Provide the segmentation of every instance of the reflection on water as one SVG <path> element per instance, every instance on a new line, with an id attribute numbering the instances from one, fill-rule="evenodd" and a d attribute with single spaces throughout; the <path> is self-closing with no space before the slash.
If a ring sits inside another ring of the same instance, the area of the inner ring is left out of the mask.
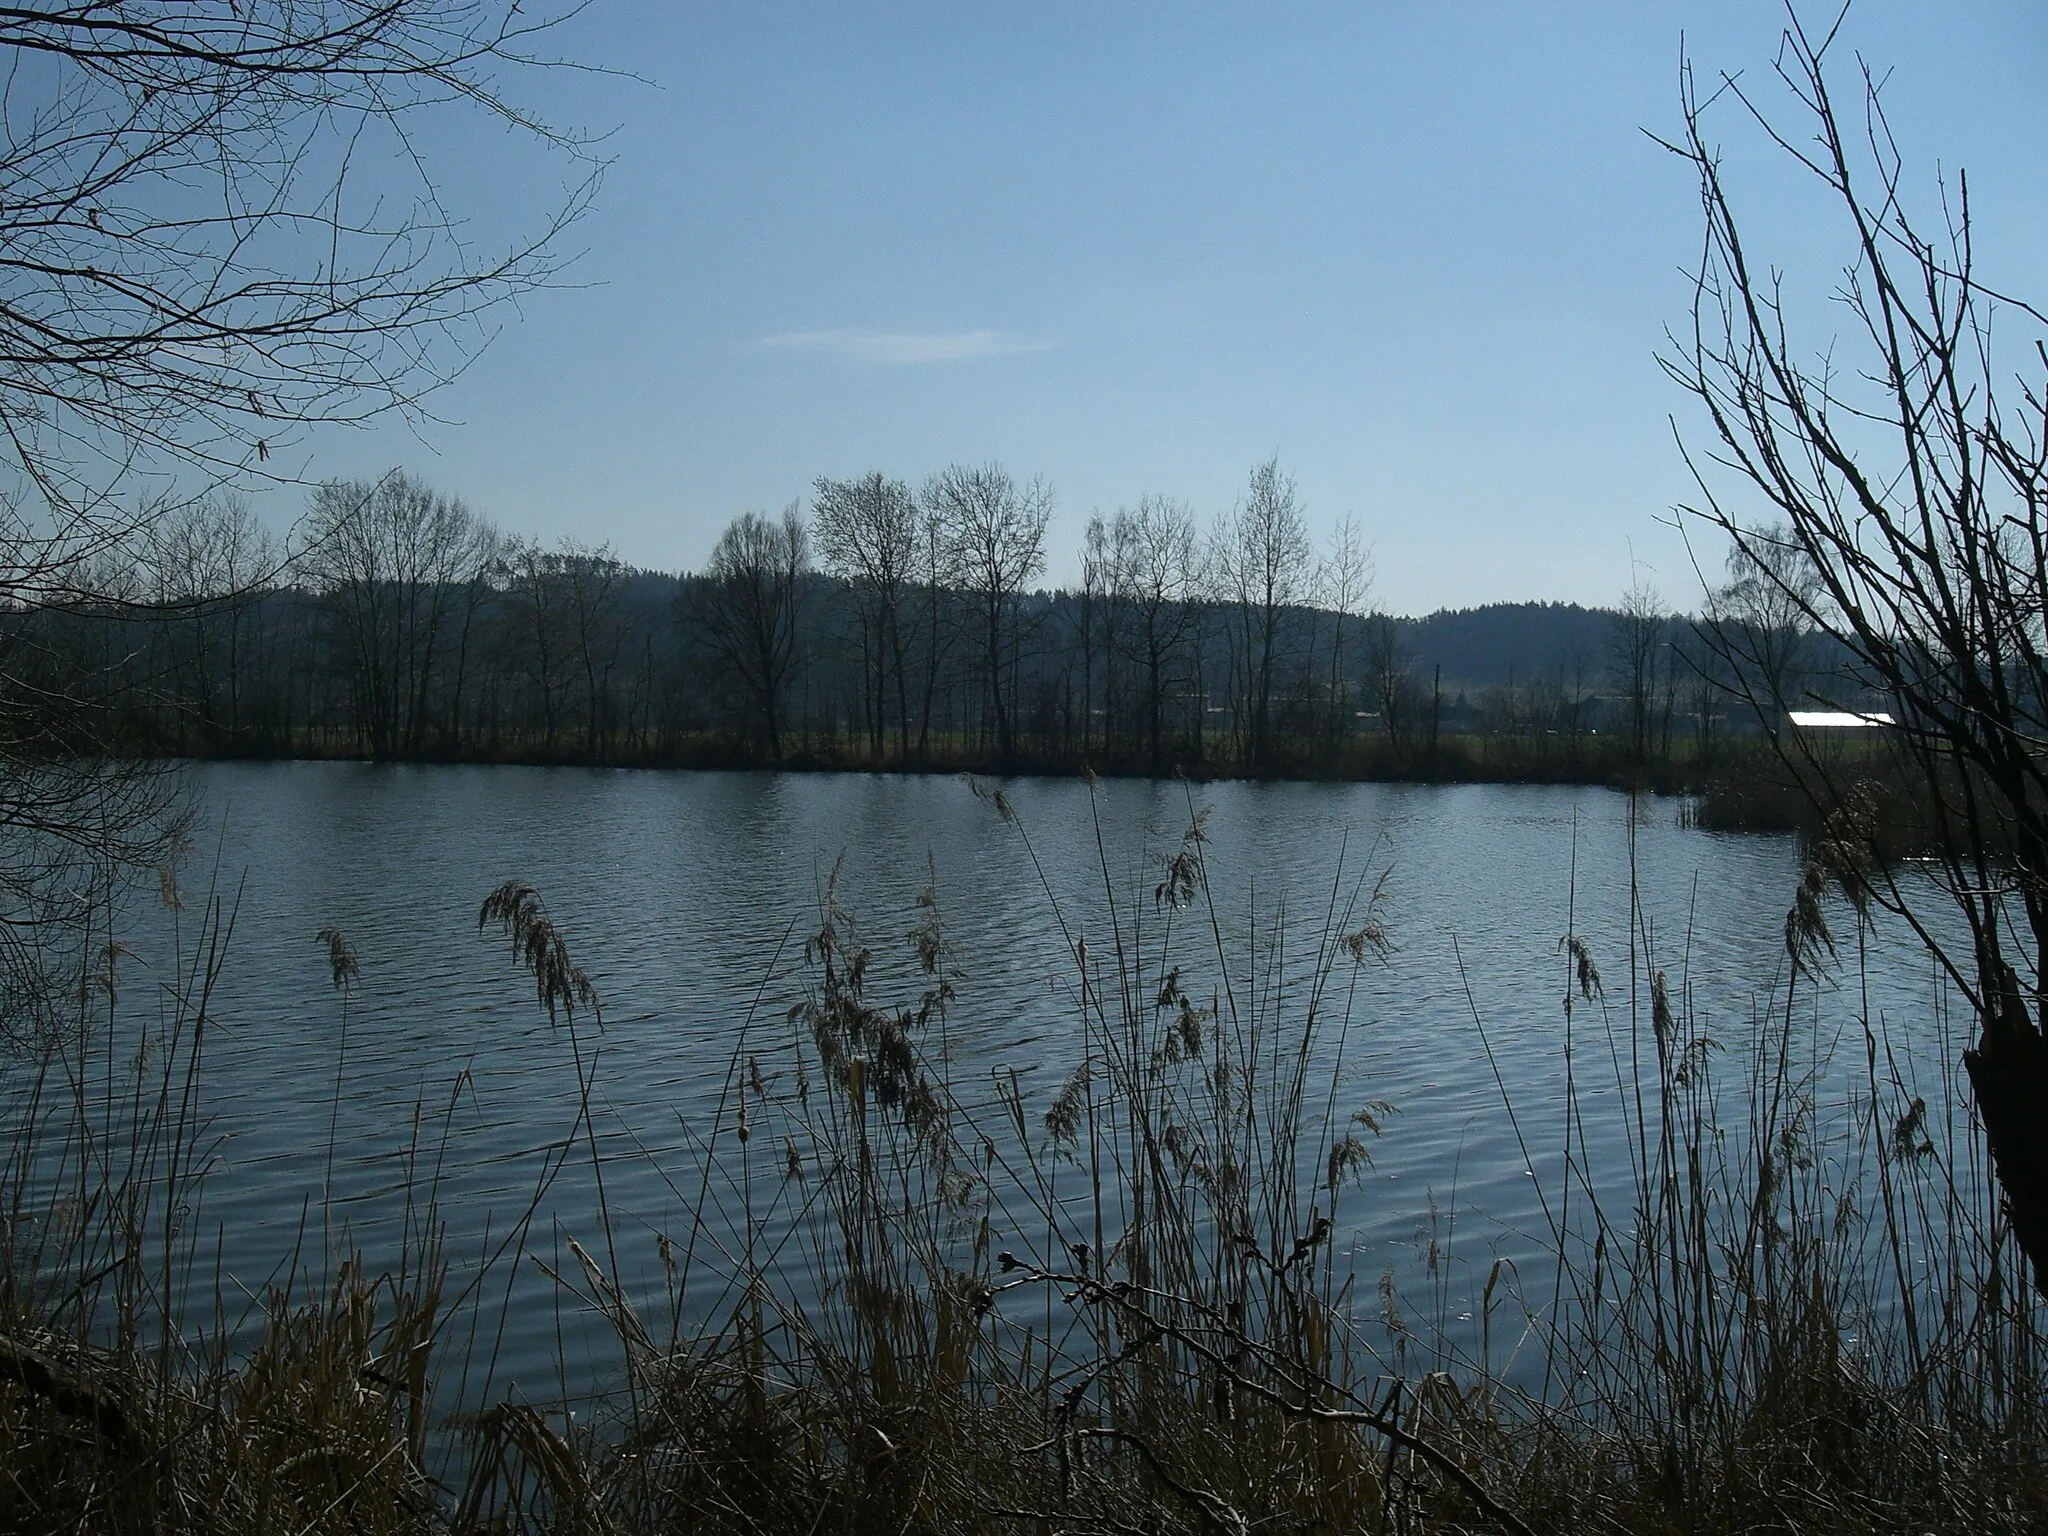
<path id="1" fill-rule="evenodd" d="M 1739 1041 L 1782 973 L 1782 919 L 1799 867 L 1791 841 L 1681 830 L 1672 802 L 1641 806 L 1606 790 L 1532 787 L 1009 782 L 1022 835 L 955 779 L 311 764 L 211 765 L 193 771 L 202 832 L 184 883 L 218 890 L 234 913 L 205 1078 L 215 1159 L 201 1219 L 221 1225 L 234 1281 L 257 1290 L 317 1200 L 333 1120 L 339 1205 L 369 1259 L 394 1240 L 408 1170 L 435 1169 L 453 1256 L 468 1263 L 528 1208 L 542 1149 L 566 1134 L 576 1115 L 570 1048 L 477 910 L 485 892 L 515 877 L 535 885 L 604 1000 L 594 1116 L 630 1279 L 654 1275 L 654 1237 L 682 1221 L 736 1051 L 778 1070 L 804 983 L 803 948 L 829 881 L 875 951 L 874 1001 L 910 1004 L 918 992 L 908 941 L 918 892 L 931 885 L 963 979 L 947 1024 L 952 1077 L 966 1101 L 986 1104 L 991 1069 L 1015 1069 L 1041 1112 L 1079 1055 L 1073 956 L 1061 929 L 1103 945 L 1109 900 L 1152 923 L 1153 892 L 1194 808 L 1208 810 L 1208 855 L 1226 955 L 1238 975 L 1266 962 L 1247 939 L 1284 923 L 1296 956 L 1309 955 L 1332 902 L 1385 873 L 1391 960 L 1343 976 L 1351 1001 L 1336 1102 L 1396 1105 L 1363 1187 L 1340 1210 L 1340 1235 L 1366 1291 L 1384 1269 L 1412 1277 L 1427 1233 L 1450 1243 L 1449 1288 L 1464 1295 L 1503 1254 L 1530 1273 L 1547 1245 L 1538 1188 L 1557 1189 L 1567 1071 L 1581 1100 L 1590 1159 L 1623 1169 L 1639 976 L 1663 967 L 1715 1034 Z M 1936 1081 L 1947 1046 L 1928 1027 L 1929 967 L 1910 943 L 1878 947 L 1869 1006 L 1893 1027 L 1902 1070 Z M 137 899 L 126 917 L 131 1000 L 139 966 L 167 973 L 194 920 Z M 503 1356 L 511 1377 L 540 1386 L 558 1379 L 556 1319 L 515 1316 Z M 573 1162 L 546 1197 L 537 1232 L 593 1235 L 587 1171 Z M 1605 999 L 1578 1006 L 1566 1051 L 1567 930 L 1582 934 L 1605 980 Z M 1856 996 L 1814 994 L 1798 1037 L 1816 1060 L 1855 1019 Z M 315 931 L 343 929 L 361 957 L 361 982 L 343 1004 Z"/>

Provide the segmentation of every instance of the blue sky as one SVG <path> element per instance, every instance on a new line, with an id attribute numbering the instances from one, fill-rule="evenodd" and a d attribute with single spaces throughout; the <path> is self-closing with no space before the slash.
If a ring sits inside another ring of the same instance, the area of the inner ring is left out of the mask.
<path id="1" fill-rule="evenodd" d="M 1654 362 L 1666 328 L 1684 322 L 1699 216 L 1693 181 L 1643 130 L 1675 134 L 1681 37 L 1700 70 L 1731 68 L 1764 85 L 1785 13 L 1764 0 L 1685 4 L 696 6 L 600 0 L 557 40 L 562 52 L 643 78 L 554 73 L 511 82 L 511 93 L 557 119 L 604 131 L 612 164 L 564 287 L 507 310 L 491 347 L 433 403 L 439 422 L 314 438 L 313 476 L 369 474 L 400 463 L 523 534 L 610 541 L 625 559 L 666 569 L 697 566 L 732 515 L 805 497 L 813 477 L 879 470 L 917 482 L 946 463 L 996 460 L 1057 487 L 1049 579 L 1071 580 L 1086 516 L 1164 491 L 1209 516 L 1228 509 L 1254 463 L 1278 452 L 1320 533 L 1353 513 L 1376 549 L 1378 601 L 1399 612 L 1533 597 L 1611 603 L 1638 573 L 1683 607 L 1699 584 L 1667 520 L 1690 490 L 1669 423 L 1697 426 Z M 2019 0 L 1933 5 L 1857 0 L 1843 42 L 1892 74 L 1885 97 L 1920 182 L 1967 165 L 1985 269 L 2022 294 L 2047 294 L 2048 12 Z M 1816 347 L 1840 321 L 1823 302 L 1840 263 L 1812 218 L 1813 198 L 1729 115 L 1726 157 L 1768 250 L 1812 300 Z M 490 223 L 549 173 L 514 137 L 473 124 L 438 144 L 449 201 Z"/>

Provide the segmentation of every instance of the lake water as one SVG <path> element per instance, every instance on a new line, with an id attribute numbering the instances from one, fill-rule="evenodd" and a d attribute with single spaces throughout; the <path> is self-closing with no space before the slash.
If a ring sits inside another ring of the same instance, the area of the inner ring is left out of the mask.
<path id="1" fill-rule="evenodd" d="M 1363 1186 L 1340 1210 L 1340 1252 L 1369 1289 L 1383 1270 L 1414 1279 L 1421 1231 L 1452 1239 L 1454 1293 L 1468 1292 L 1499 1255 L 1534 1273 L 1548 1247 L 1538 1189 L 1556 1190 L 1563 1135 L 1565 931 L 1582 934 L 1606 981 L 1606 1003 L 1579 1006 L 1576 1071 L 1592 1157 L 1626 1165 L 1617 1072 L 1632 1031 L 1631 937 L 1639 976 L 1662 966 L 1716 1034 L 1739 1043 L 1784 976 L 1783 920 L 1800 868 L 1791 839 L 1689 831 L 1670 803 L 1578 787 L 1006 782 L 1022 835 L 956 779 L 323 764 L 209 765 L 190 771 L 198 828 L 176 917 L 138 894 L 125 915 L 124 1007 L 150 1007 L 144 975 L 170 976 L 210 887 L 234 912 L 203 1077 L 213 1161 L 199 1222 L 222 1233 L 232 1282 L 257 1291 L 317 1205 L 333 1124 L 336 1209 L 371 1261 L 394 1240 L 418 1105 L 458 1267 L 502 1235 L 531 1198 L 541 1156 L 575 1121 L 571 1055 L 496 931 L 478 934 L 479 902 L 507 879 L 535 885 L 603 1001 L 595 1118 L 627 1281 L 650 1285 L 658 1234 L 678 1239 L 736 1052 L 782 1071 L 808 973 L 801 952 L 836 864 L 839 899 L 877 954 L 872 1000 L 907 1005 L 919 989 L 906 938 L 929 883 L 961 974 L 946 1028 L 951 1073 L 964 1101 L 986 1105 L 992 1069 L 1017 1071 L 1034 1126 L 1082 1052 L 1070 932 L 1104 946 L 1106 889 L 1129 913 L 1147 909 L 1192 808 L 1207 808 L 1212 891 L 1234 968 L 1279 915 L 1305 958 L 1335 892 L 1385 876 L 1384 918 L 1395 952 L 1356 971 L 1335 1102 L 1396 1105 Z M 1872 1015 L 1893 1033 L 1901 1071 L 1932 1103 L 1956 1044 L 1936 1035 L 1931 966 L 1912 943 L 1877 942 L 1870 971 Z M 501 1370 L 532 1393 L 603 1363 L 570 1359 L 553 1310 L 529 1307 L 511 1317 Z M 1854 1029 L 1853 1065 L 1827 1092 L 1853 1096 L 1863 1057 L 1854 986 L 1812 996 L 1800 1039 L 1816 1056 Z M 587 1168 L 572 1160 L 539 1212 L 537 1246 L 597 1234 Z M 316 931 L 340 928 L 360 955 L 361 977 L 342 1011 Z"/>

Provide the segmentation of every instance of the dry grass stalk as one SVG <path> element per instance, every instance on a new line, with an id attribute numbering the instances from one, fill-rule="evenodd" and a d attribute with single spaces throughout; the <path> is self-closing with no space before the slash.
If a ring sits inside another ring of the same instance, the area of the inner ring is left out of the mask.
<path id="1" fill-rule="evenodd" d="M 801 1532 L 1356 1530 L 1402 1536 L 1458 1531 L 2026 1531 L 2048 1518 L 2041 1438 L 2045 1357 L 2006 1233 L 1941 1117 L 1890 1068 L 1879 1021 L 1869 1020 L 1867 1115 L 1851 1126 L 1824 1121 L 1793 1044 L 1827 949 L 1808 946 L 1746 1041 L 1709 1037 L 1683 973 L 1643 946 L 1629 974 L 1645 1005 L 1640 1073 L 1584 938 L 1563 941 L 1577 1001 L 1609 1026 L 1619 1079 L 1639 1091 L 1630 1187 L 1570 1144 L 1555 1241 L 1561 1284 L 1540 1311 L 1504 1260 L 1487 1269 L 1471 1343 L 1409 1313 L 1390 1275 L 1374 1316 L 1356 1318 L 1338 1240 L 1389 1105 L 1344 1111 L 1320 1064 L 1341 1045 L 1354 967 L 1393 957 L 1384 883 L 1336 878 L 1320 924 L 1294 927 L 1280 908 L 1234 949 L 1212 893 L 1210 835 L 1193 816 L 1147 904 L 1107 890 L 1087 929 L 1045 889 L 1072 955 L 1075 1059 L 1034 1115 L 1018 1076 L 963 1093 L 945 1047 L 957 976 L 935 893 L 924 892 L 900 962 L 870 951 L 827 882 L 783 1046 L 741 1033 L 696 1202 L 655 1238 L 670 1286 L 665 1327 L 628 1293 L 615 1245 L 543 1265 L 520 1229 L 500 1261 L 542 1275 L 617 1336 L 622 1389 L 578 1422 L 550 1402 L 490 1400 L 466 1415 L 436 1399 L 478 1288 L 447 1296 L 431 1201 L 392 1279 L 345 1255 L 325 1285 L 283 1284 L 261 1297 L 253 1343 L 153 1346 L 189 1308 L 154 1243 L 175 1181 L 120 1182 L 114 1148 L 89 1148 L 101 1197 L 63 1222 L 9 1218 L 0 1273 L 0 1520 L 22 1528 Z M 535 892 L 515 882 L 485 900 L 478 927 L 501 926 L 551 1018 L 597 1004 Z M 168 1171 L 188 1163 L 199 1118 L 170 1090 L 127 1166 Z M 1516 1316 L 1554 1352 L 1551 1395 L 1515 1390 L 1495 1340 Z M 595 1064 L 577 1045 L 578 1119 L 543 1171 L 534 1211 L 580 1135 L 603 1178 L 590 1116 Z M 197 1074 L 197 1019 L 149 1061 L 167 1088 Z M 27 1188 L 34 1156 L 16 1146 L 9 1188 Z M 884 974 L 902 978 L 910 1003 L 881 1005 Z M 1452 1243 L 1432 1229 L 1430 1260 L 1449 1272 Z M 1832 867 L 1814 901 L 1846 885 Z"/>

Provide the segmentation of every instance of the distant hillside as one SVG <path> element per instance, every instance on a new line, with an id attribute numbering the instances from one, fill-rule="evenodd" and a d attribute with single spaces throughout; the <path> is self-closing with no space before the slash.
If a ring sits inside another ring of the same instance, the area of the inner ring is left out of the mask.
<path id="1" fill-rule="evenodd" d="M 1603 678 L 1609 665 L 1615 614 L 1611 609 L 1588 609 L 1572 603 L 1527 602 L 1494 604 L 1471 609 L 1444 610 L 1406 622 L 1404 634 L 1418 674 L 1427 677 L 1439 665 L 1446 685 L 1481 687 L 1529 682 L 1534 675 L 1556 679 L 1562 667 L 1568 677 L 1581 669 L 1588 684 Z"/>

